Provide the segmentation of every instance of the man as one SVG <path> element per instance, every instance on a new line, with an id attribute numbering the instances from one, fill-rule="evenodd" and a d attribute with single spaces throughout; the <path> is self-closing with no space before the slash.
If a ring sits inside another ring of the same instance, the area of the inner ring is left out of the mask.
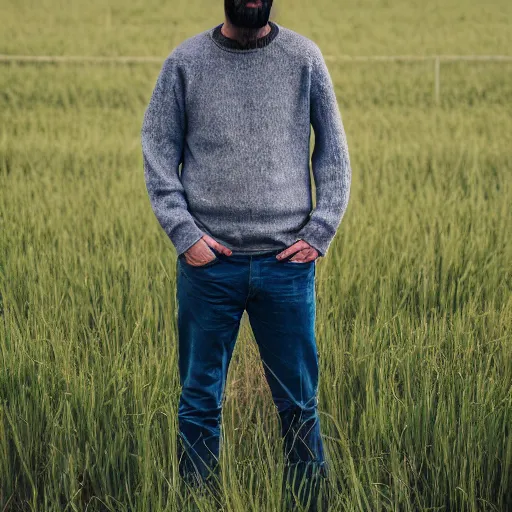
<path id="1" fill-rule="evenodd" d="M 315 278 L 317 257 L 325 256 L 347 207 L 351 181 L 351 171 L 345 134 L 331 78 L 319 47 L 306 37 L 269 20 L 273 0 L 225 0 L 226 22 L 183 41 L 165 60 L 143 119 L 142 140 L 145 179 L 153 211 L 177 251 L 178 352 L 181 393 L 178 410 L 180 475 L 191 482 L 194 477 L 201 483 L 218 474 L 221 415 L 227 372 L 242 316 L 246 310 L 260 352 L 266 376 L 281 422 L 286 464 L 285 480 L 295 485 L 327 474 L 317 409 L 318 364 L 315 334 Z M 316 189 L 316 209 L 312 209 L 309 157 L 311 124 L 315 132 L 312 166 Z"/>

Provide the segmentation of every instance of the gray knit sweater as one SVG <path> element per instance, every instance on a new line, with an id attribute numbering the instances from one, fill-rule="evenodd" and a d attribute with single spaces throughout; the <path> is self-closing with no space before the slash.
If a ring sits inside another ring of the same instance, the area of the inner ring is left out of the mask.
<path id="1" fill-rule="evenodd" d="M 346 138 L 331 78 L 320 49 L 312 40 L 270 20 L 271 32 L 246 48 L 221 34 L 220 25 L 186 39 L 170 53 L 164 62 L 145 113 L 141 133 L 145 180 L 152 208 L 159 222 L 180 255 L 206 234 L 231 249 L 234 254 L 255 254 L 287 247 L 302 238 L 324 257 L 346 210 L 350 192 L 351 170 Z M 309 162 L 311 125 L 315 134 L 315 144 L 311 159 L 316 191 L 316 206 L 313 210 Z"/>

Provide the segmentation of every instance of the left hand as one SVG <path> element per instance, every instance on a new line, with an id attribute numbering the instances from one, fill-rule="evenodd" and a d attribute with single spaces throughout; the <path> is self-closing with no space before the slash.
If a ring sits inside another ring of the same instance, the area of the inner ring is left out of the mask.
<path id="1" fill-rule="evenodd" d="M 318 258 L 319 254 L 317 250 L 311 246 L 304 240 L 299 240 L 287 248 L 283 251 L 277 254 L 276 258 L 280 260 L 294 253 L 294 256 L 287 261 L 294 261 L 298 263 L 304 263 L 312 261 Z"/>

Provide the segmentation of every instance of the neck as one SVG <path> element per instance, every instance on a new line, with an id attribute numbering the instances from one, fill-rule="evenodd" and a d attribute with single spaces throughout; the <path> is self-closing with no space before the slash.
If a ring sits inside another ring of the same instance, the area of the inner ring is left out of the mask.
<path id="1" fill-rule="evenodd" d="M 242 44 L 242 45 L 246 45 L 248 42 L 252 42 L 266 35 L 271 31 L 271 27 L 268 23 L 264 26 L 260 28 L 255 29 L 249 28 L 238 27 L 230 23 L 230 21 L 226 18 L 221 28 L 221 33 L 226 37 L 236 40 Z"/>

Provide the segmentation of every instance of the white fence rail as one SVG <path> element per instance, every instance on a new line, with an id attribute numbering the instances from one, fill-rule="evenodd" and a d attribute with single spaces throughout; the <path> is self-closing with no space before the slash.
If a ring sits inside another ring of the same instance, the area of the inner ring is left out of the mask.
<path id="1" fill-rule="evenodd" d="M 436 104 L 440 102 L 440 76 L 441 62 L 470 61 L 491 61 L 512 62 L 512 56 L 504 55 L 428 55 L 424 56 L 418 55 L 405 55 L 359 56 L 337 55 L 338 56 L 324 55 L 325 61 L 350 61 L 357 62 L 380 61 L 404 62 L 411 61 L 432 61 L 434 65 L 434 92 Z M 124 64 L 145 63 L 158 63 L 162 64 L 165 57 L 141 56 L 114 56 L 110 57 L 106 56 L 44 56 L 22 55 L 4 55 L 0 54 L 0 62 L 17 62 L 50 63 L 84 62 L 95 63 L 120 63 Z"/>
<path id="2" fill-rule="evenodd" d="M 357 61 L 361 62 L 368 61 L 420 61 L 433 61 L 434 65 L 434 92 L 436 104 L 440 102 L 440 75 L 441 61 L 451 62 L 462 61 L 491 61 L 512 62 L 512 56 L 500 55 L 441 55 L 421 56 L 407 55 L 385 56 L 325 56 L 325 60 L 341 61 Z"/>

